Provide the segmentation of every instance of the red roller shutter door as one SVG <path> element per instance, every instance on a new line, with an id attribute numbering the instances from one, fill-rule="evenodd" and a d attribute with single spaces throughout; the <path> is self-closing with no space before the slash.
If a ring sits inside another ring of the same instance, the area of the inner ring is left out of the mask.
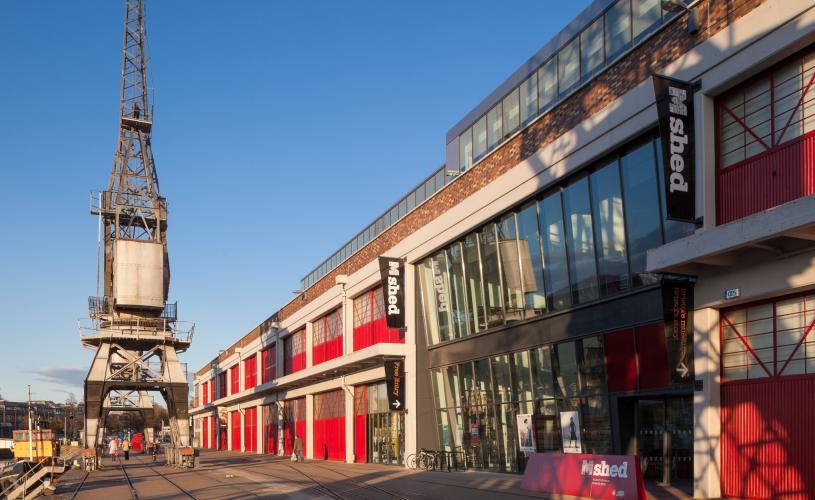
<path id="1" fill-rule="evenodd" d="M 366 386 L 355 386 L 354 423 L 354 451 L 356 463 L 365 463 L 367 459 L 366 441 L 367 437 L 366 430 L 367 408 Z"/>
<path id="2" fill-rule="evenodd" d="M 209 448 L 209 428 L 208 423 L 209 417 L 203 417 L 202 422 L 202 448 Z"/>
<path id="3" fill-rule="evenodd" d="M 232 411 L 231 414 L 232 436 L 231 451 L 241 451 L 241 416 L 239 411 Z"/>

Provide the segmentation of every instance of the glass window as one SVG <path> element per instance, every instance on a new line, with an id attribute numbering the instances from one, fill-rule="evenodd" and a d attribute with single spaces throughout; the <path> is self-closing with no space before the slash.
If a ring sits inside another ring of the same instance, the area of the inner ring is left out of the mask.
<path id="1" fill-rule="evenodd" d="M 543 199 L 540 203 L 540 221 L 545 263 L 544 272 L 548 302 L 553 309 L 562 309 L 572 305 L 568 271 L 568 262 L 565 243 L 564 223 L 561 202 L 561 196 L 558 191 Z"/>
<path id="2" fill-rule="evenodd" d="M 407 207 L 406 209 L 408 212 L 415 208 L 416 204 L 415 194 L 416 193 L 412 192 L 407 196 L 406 200 L 407 202 Z"/>
<path id="3" fill-rule="evenodd" d="M 612 163 L 591 174 L 591 189 L 593 209 L 593 221 L 595 232 L 595 237 L 598 247 L 598 261 L 600 289 L 603 295 L 609 295 L 628 288 L 628 265 L 626 252 L 625 229 L 618 163 L 615 159 Z"/>
<path id="4" fill-rule="evenodd" d="M 515 399 L 521 401 L 528 401 L 533 399 L 532 384 L 530 376 L 530 360 L 528 351 L 514 352 L 511 357 L 512 369 L 513 387 Z"/>
<path id="5" fill-rule="evenodd" d="M 472 365 L 469 361 L 458 365 L 458 373 L 460 385 L 460 391 L 462 398 L 463 406 L 478 406 L 483 404 L 475 388 L 476 388 L 475 380 L 473 376 Z"/>
<path id="6" fill-rule="evenodd" d="M 433 283 L 435 294 L 435 309 L 438 319 L 440 338 L 444 341 L 456 338 L 452 328 L 449 286 L 449 277 L 446 252 L 441 250 L 431 258 L 433 266 Z"/>
<path id="7" fill-rule="evenodd" d="M 502 124 L 503 113 L 502 110 L 502 105 L 500 102 L 487 113 L 488 148 L 491 149 L 497 146 L 501 142 L 503 137 Z"/>
<path id="8" fill-rule="evenodd" d="M 655 156 L 657 164 L 657 171 L 659 179 L 659 195 L 661 207 L 664 235 L 664 241 L 667 243 L 683 237 L 693 233 L 696 226 L 692 223 L 667 219 L 667 212 L 665 196 L 665 191 L 661 186 L 665 186 L 664 173 L 661 146 L 661 142 L 655 139 L 654 143 L 656 150 Z"/>
<path id="9" fill-rule="evenodd" d="M 605 16 L 606 52 L 606 58 L 608 62 L 619 56 L 624 51 L 630 47 L 632 34 L 631 29 L 631 9 L 630 0 L 618 0 L 607 12 Z"/>
<path id="10" fill-rule="evenodd" d="M 522 124 L 525 125 L 531 121 L 536 116 L 538 108 L 537 101 L 538 96 L 537 83 L 537 74 L 533 74 L 524 82 L 520 85 L 520 113 L 521 111 L 520 119 Z"/>
<path id="11" fill-rule="evenodd" d="M 573 41 L 563 47 L 558 54 L 558 66 L 559 94 L 562 96 L 569 92 L 580 81 L 580 69 L 579 38 L 575 38 Z"/>
<path id="12" fill-rule="evenodd" d="M 478 235 L 474 233 L 467 236 L 462 243 L 466 281 L 466 301 L 468 305 L 467 315 L 469 332 L 476 333 L 487 328 L 485 313 L 481 274 L 481 267 L 479 254 Z"/>
<path id="13" fill-rule="evenodd" d="M 419 272 L 420 288 L 422 296 L 423 307 L 427 340 L 430 345 L 436 344 L 447 339 L 442 336 L 439 321 L 439 317 L 436 308 L 436 296 L 434 278 L 434 266 L 432 257 L 423 261 L 419 266 Z"/>
<path id="14" fill-rule="evenodd" d="M 662 242 L 657 193 L 653 143 L 649 142 L 621 157 L 625 217 L 627 222 L 627 240 L 633 285 L 637 286 L 654 281 L 654 277 L 645 274 L 647 250 L 659 246 Z"/>
<path id="15" fill-rule="evenodd" d="M 504 136 L 508 136 L 517 130 L 520 124 L 520 113 L 519 92 L 517 88 L 508 95 L 502 101 L 503 113 Z"/>
<path id="16" fill-rule="evenodd" d="M 424 187 L 426 195 L 426 199 L 431 197 L 435 192 L 435 180 L 434 178 L 430 178 L 425 182 Z"/>
<path id="17" fill-rule="evenodd" d="M 426 198 L 424 185 L 422 185 L 417 188 L 414 192 L 415 193 L 416 205 L 418 205 L 424 202 Z M 471 160 L 468 166 L 468 167 L 472 164 Z"/>
<path id="18" fill-rule="evenodd" d="M 459 136 L 459 165 L 460 171 L 464 171 L 470 168 L 473 162 L 473 150 L 472 129 L 469 129 Z M 421 202 L 418 199 L 417 204 Z M 425 199 L 422 196 L 422 201 Z"/>
<path id="19" fill-rule="evenodd" d="M 506 403 L 515 399 L 512 394 L 510 378 L 510 367 L 508 354 L 492 357 L 492 376 L 494 384 L 494 392 L 496 399 L 495 403 Z"/>
<path id="20" fill-rule="evenodd" d="M 407 205 L 407 200 L 403 198 L 400 202 L 398 207 L 399 215 L 400 218 L 405 216 L 406 215 L 408 210 Z"/>
<path id="21" fill-rule="evenodd" d="M 605 367 L 604 344 L 602 335 L 583 339 L 579 341 L 581 349 L 581 358 L 579 364 L 582 394 L 595 394 L 607 392 L 607 383 Z"/>
<path id="22" fill-rule="evenodd" d="M 567 248 L 569 256 L 569 273 L 571 281 L 573 298 L 577 303 L 581 303 L 598 298 L 596 269 L 591 210 L 589 200 L 588 179 L 584 177 L 568 186 L 563 191 L 563 206 L 566 217 L 567 241 Z"/>
<path id="23" fill-rule="evenodd" d="M 554 353 L 554 372 L 557 389 L 560 397 L 576 397 L 579 393 L 579 384 L 578 369 L 575 342 L 565 342 L 555 346 Z"/>
<path id="24" fill-rule="evenodd" d="M 482 116 L 473 126 L 473 140 L 474 144 L 473 153 L 473 162 L 475 162 L 482 158 L 486 154 L 487 148 L 487 131 L 486 116 Z"/>
<path id="25" fill-rule="evenodd" d="M 453 324 L 452 326 L 455 333 L 456 337 L 468 336 L 467 309 L 465 299 L 465 281 L 463 251 L 461 247 L 461 243 L 457 242 L 450 246 L 447 253 L 448 258 L 450 291 L 449 295 L 450 305 L 450 312 Z"/>
<path id="26" fill-rule="evenodd" d="M 490 405 L 494 402 L 494 394 L 492 389 L 492 385 L 490 373 L 490 364 L 489 359 L 481 359 L 473 361 L 473 371 L 475 378 L 475 387 L 474 389 L 477 394 L 477 401 L 479 401 L 481 405 L 485 404 Z"/>
<path id="27" fill-rule="evenodd" d="M 502 219 L 497 226 L 501 266 L 504 297 L 504 308 L 507 322 L 522 319 L 524 314 L 524 294 L 523 289 L 525 274 L 520 265 L 514 213 L 510 213 Z"/>
<path id="28" fill-rule="evenodd" d="M 633 34 L 635 41 L 644 36 L 657 26 L 661 20 L 661 15 L 660 0 L 632 0 L 633 22 Z"/>
<path id="29" fill-rule="evenodd" d="M 553 104 L 558 94 L 556 59 L 555 57 L 543 65 L 537 72 L 538 86 L 538 104 L 541 111 L 547 108 Z"/>
<path id="30" fill-rule="evenodd" d="M 525 308 L 528 316 L 542 314 L 546 309 L 546 303 L 543 279 L 543 270 L 541 250 L 539 236 L 539 227 L 536 203 L 531 203 L 519 211 L 517 215 L 518 237 L 518 248 L 520 259 L 524 294 Z"/>
<path id="31" fill-rule="evenodd" d="M 486 306 L 487 322 L 488 327 L 497 326 L 503 324 L 503 316 L 501 286 L 496 239 L 496 224 L 492 223 L 484 227 L 479 233 L 479 237 L 484 294 Z"/>
<path id="32" fill-rule="evenodd" d="M 547 346 L 543 346 L 532 350 L 533 376 L 535 396 L 536 399 L 553 398 L 561 394 L 556 389 L 553 367 L 552 356 L 553 347 Z"/>
<path id="33" fill-rule="evenodd" d="M 611 429 L 609 411 L 607 399 L 605 396 L 584 397 L 580 406 L 581 424 L 581 429 L 583 440 L 583 452 L 593 454 L 609 454 L 612 450 Z"/>
<path id="34" fill-rule="evenodd" d="M 601 17 L 594 22 L 580 34 L 582 76 L 584 81 L 588 79 L 601 69 L 605 58 L 604 49 L 604 41 L 603 18 Z"/>

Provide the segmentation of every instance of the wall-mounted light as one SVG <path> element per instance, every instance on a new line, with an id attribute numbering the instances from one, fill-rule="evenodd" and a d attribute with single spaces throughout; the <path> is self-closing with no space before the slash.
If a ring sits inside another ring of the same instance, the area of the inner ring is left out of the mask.
<path id="1" fill-rule="evenodd" d="M 700 21 L 698 18 L 698 9 L 688 7 L 682 0 L 661 0 L 662 9 L 675 14 L 680 14 L 684 12 L 688 12 L 688 33 L 692 35 L 698 33 L 700 25 Z"/>

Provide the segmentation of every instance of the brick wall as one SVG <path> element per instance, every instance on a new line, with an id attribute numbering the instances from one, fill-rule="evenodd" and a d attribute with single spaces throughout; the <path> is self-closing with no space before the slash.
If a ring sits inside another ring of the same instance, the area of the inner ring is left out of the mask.
<path id="1" fill-rule="evenodd" d="M 623 58 L 607 68 L 586 85 L 493 152 L 376 238 L 309 288 L 305 299 L 298 297 L 284 306 L 268 320 L 282 321 L 333 287 L 338 274 L 352 274 L 385 253 L 394 246 L 509 170 L 620 97 L 697 45 L 762 4 L 766 0 L 703 0 L 698 6 L 701 29 L 695 36 L 687 33 L 687 14 L 682 15 Z M 223 357 L 234 351 L 234 347 L 247 344 L 259 336 L 259 327 L 240 339 Z M 209 368 L 204 367 L 198 374 L 206 373 Z M 708 6 L 710 17 L 709 24 L 707 14 Z"/>

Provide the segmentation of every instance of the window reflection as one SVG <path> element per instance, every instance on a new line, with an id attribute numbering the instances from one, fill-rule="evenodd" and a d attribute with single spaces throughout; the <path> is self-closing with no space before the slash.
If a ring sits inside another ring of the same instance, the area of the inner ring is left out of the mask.
<path id="1" fill-rule="evenodd" d="M 543 266 L 539 233 L 539 226 L 536 203 L 532 203 L 521 209 L 517 215 L 519 253 L 524 280 L 525 307 L 527 311 L 527 316 L 542 314 L 546 309 L 546 301 L 543 280 Z"/>
<path id="2" fill-rule="evenodd" d="M 563 195 L 563 205 L 566 218 L 567 238 L 567 247 L 569 259 L 569 273 L 572 285 L 572 296 L 577 303 L 584 302 L 597 298 L 597 281 L 591 211 L 589 202 L 588 181 L 586 177 L 564 188 Z"/>
<path id="3" fill-rule="evenodd" d="M 558 66 L 559 94 L 562 96 L 572 89 L 580 81 L 579 39 L 575 38 L 573 41 L 563 47 L 558 54 Z"/>
<path id="4" fill-rule="evenodd" d="M 560 192 L 556 192 L 542 199 L 540 206 L 540 221 L 545 263 L 545 279 L 548 301 L 554 309 L 563 309 L 572 305 L 568 271 L 568 262 L 566 254 L 565 236 Z"/>
<path id="5" fill-rule="evenodd" d="M 477 161 L 485 155 L 487 151 L 487 129 L 486 116 L 484 116 L 473 125 L 473 162 Z"/>
<path id="6" fill-rule="evenodd" d="M 619 0 L 606 12 L 606 54 L 607 60 L 611 61 L 619 55 L 630 46 L 632 34 L 631 27 L 631 19 L 630 0 Z"/>
<path id="7" fill-rule="evenodd" d="M 558 95 L 557 70 L 557 59 L 553 58 L 542 66 L 537 72 L 538 84 L 538 104 L 540 110 L 544 110 L 553 104 Z"/>
<path id="8" fill-rule="evenodd" d="M 502 104 L 503 106 L 503 117 L 504 135 L 506 136 L 515 132 L 520 127 L 520 113 L 519 90 L 517 88 L 505 97 Z"/>
<path id="9" fill-rule="evenodd" d="M 490 149 L 494 148 L 503 138 L 503 127 L 502 123 L 503 115 L 502 107 L 501 103 L 499 103 L 487 113 L 487 122 L 488 148 Z"/>
<path id="10" fill-rule="evenodd" d="M 537 75 L 533 73 L 520 87 L 520 118 L 522 125 L 526 125 L 533 118 L 537 115 L 538 105 L 537 101 L 538 97 L 537 80 Z"/>
<path id="11" fill-rule="evenodd" d="M 478 237 L 475 233 L 467 236 L 462 243 L 466 281 L 466 300 L 468 305 L 467 318 L 469 331 L 472 333 L 477 333 L 487 328 L 482 285 L 480 255 L 478 241 Z"/>
<path id="12" fill-rule="evenodd" d="M 487 322 L 487 326 L 491 327 L 503 324 L 503 317 L 500 274 L 499 269 L 496 235 L 496 224 L 492 223 L 483 228 L 479 233 L 479 237 L 484 296 L 486 306 Z"/>
<path id="13" fill-rule="evenodd" d="M 623 217 L 623 206 L 618 166 L 616 160 L 610 164 L 595 172 L 591 176 L 591 186 L 595 235 L 598 247 L 598 255 L 599 281 L 602 295 L 609 295 L 628 288 L 628 265 L 626 252 L 625 231 L 625 225 Z"/>
<path id="14" fill-rule="evenodd" d="M 522 268 L 516 234 L 515 217 L 512 213 L 502 219 L 497 226 L 502 276 L 504 287 L 504 309 L 507 322 L 522 319 L 524 311 L 524 287 L 534 287 L 534 277 L 530 270 Z"/>
<path id="15" fill-rule="evenodd" d="M 598 19 L 582 32 L 580 36 L 582 76 L 584 81 L 588 79 L 601 69 L 605 59 L 604 46 L 603 17 Z"/>
<path id="16" fill-rule="evenodd" d="M 659 246 L 662 242 L 659 211 L 654 209 L 659 206 L 657 190 L 653 142 L 649 142 L 624 155 L 621 159 L 625 214 L 628 232 L 628 249 L 633 283 L 635 286 L 655 281 L 653 277 L 645 275 L 647 250 Z"/>

